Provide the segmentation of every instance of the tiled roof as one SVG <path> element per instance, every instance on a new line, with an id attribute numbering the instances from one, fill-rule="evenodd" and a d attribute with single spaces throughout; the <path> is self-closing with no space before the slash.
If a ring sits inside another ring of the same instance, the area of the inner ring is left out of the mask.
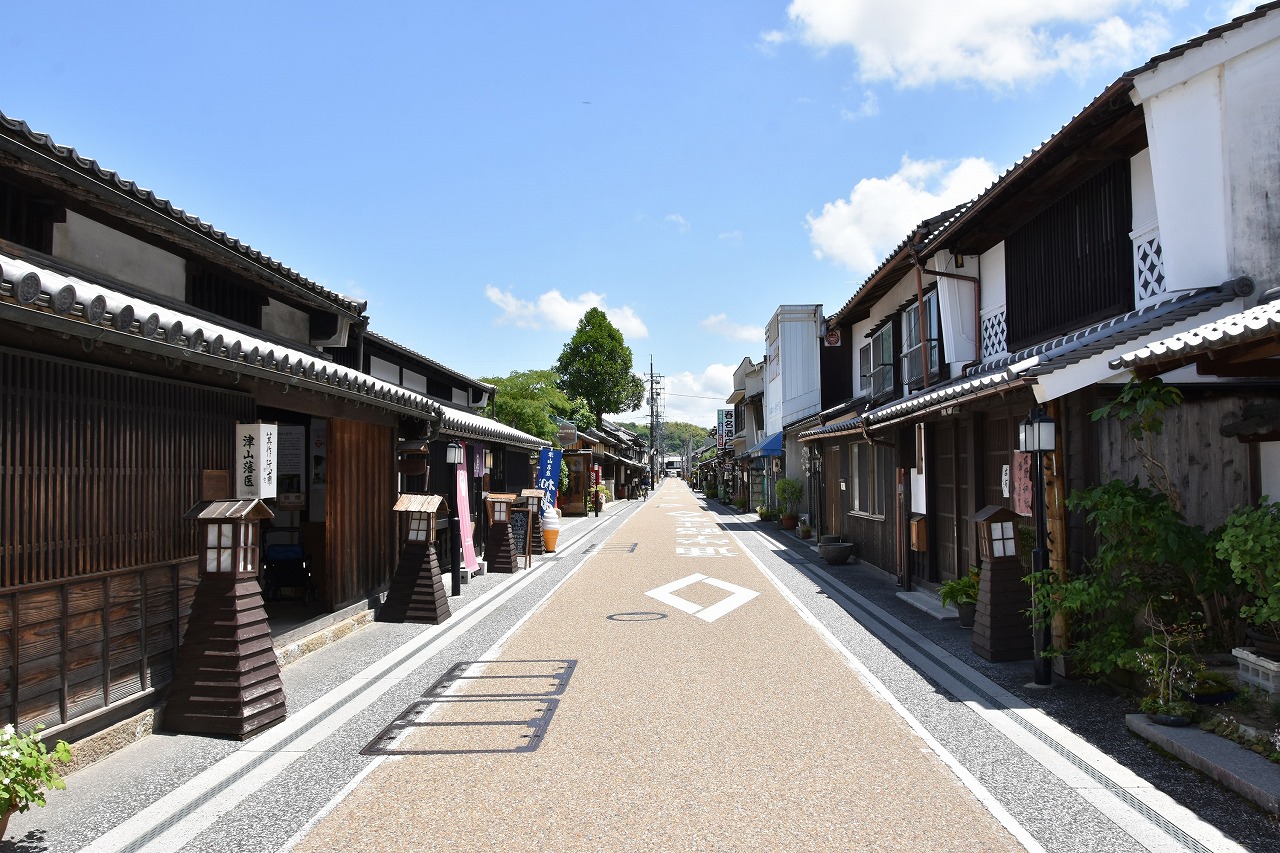
<path id="1" fill-rule="evenodd" d="M 495 386 L 461 373 L 396 341 L 369 330 L 365 333 L 367 337 L 375 340 L 380 343 L 405 355 L 418 360 L 454 377 L 462 380 L 480 388 L 484 388 L 492 392 Z"/>
<path id="2" fill-rule="evenodd" d="M 292 386 L 307 387 L 329 394 L 356 399 L 404 414 L 433 419 L 439 414 L 440 405 L 423 396 L 318 356 L 137 298 L 78 277 L 39 267 L 30 262 L 0 254 L 0 317 L 157 353 L 169 357 L 261 376 Z"/>
<path id="3" fill-rule="evenodd" d="M 1198 355 L 1207 354 L 1231 345 L 1261 340 L 1280 338 L 1280 301 L 1257 305 L 1240 313 L 1233 314 L 1123 354 L 1108 363 L 1114 370 L 1149 365 L 1157 365 L 1163 362 L 1192 358 Z"/>
<path id="4" fill-rule="evenodd" d="M 1226 23 L 1211 29 L 1205 33 L 1153 57 L 1145 64 L 1128 72 L 1123 76 L 1132 78 L 1151 70 L 1167 61 L 1171 60 L 1222 36 L 1227 32 L 1237 29 L 1254 20 L 1264 17 L 1271 12 L 1280 9 L 1280 0 L 1259 5 L 1252 11 L 1239 16 Z"/>
<path id="5" fill-rule="evenodd" d="M 801 441 L 877 428 L 912 414 L 964 399 L 970 399 L 1034 380 L 1090 358 L 1252 292 L 1252 280 L 1243 278 L 1230 280 L 1217 287 L 1188 292 L 1154 305 L 1148 306 L 980 365 L 964 376 L 917 392 L 842 421 L 807 430 L 800 434 Z"/>
<path id="6" fill-rule="evenodd" d="M 442 434 L 499 442 L 520 447 L 531 448 L 549 447 L 550 443 L 540 438 L 523 432 L 493 419 L 467 411 L 446 406 L 439 406 L 440 427 Z"/>
<path id="7" fill-rule="evenodd" d="M 283 279 L 356 315 L 362 315 L 367 307 L 367 301 L 356 301 L 320 285 L 250 246 L 177 207 L 173 203 L 101 166 L 95 160 L 81 156 L 74 148 L 58 145 L 48 135 L 34 131 L 23 121 L 10 118 L 0 112 L 0 138 L 6 138 L 29 151 L 33 151 L 109 190 L 113 195 L 120 194 L 168 218 L 179 228 L 191 231 L 224 247 Z"/>

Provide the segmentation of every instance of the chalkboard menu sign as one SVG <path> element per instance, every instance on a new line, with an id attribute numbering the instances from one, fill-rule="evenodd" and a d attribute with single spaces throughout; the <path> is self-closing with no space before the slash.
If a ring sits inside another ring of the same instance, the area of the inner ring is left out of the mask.
<path id="1" fill-rule="evenodd" d="M 510 524 L 515 552 L 519 556 L 528 556 L 530 552 L 529 529 L 531 517 L 530 509 L 523 507 L 513 506 L 510 513 Z"/>

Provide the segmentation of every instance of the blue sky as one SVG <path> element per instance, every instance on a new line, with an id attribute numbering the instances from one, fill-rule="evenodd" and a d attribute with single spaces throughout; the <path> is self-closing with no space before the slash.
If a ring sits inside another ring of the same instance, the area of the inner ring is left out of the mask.
<path id="1" fill-rule="evenodd" d="M 763 357 L 763 326 L 780 303 L 820 303 L 833 312 L 919 220 L 972 197 L 1052 134 L 1123 71 L 1254 6 L 1238 0 L 919 0 L 902 6 L 877 0 L 716 0 L 303 3 L 19 3 L 5 10 L 6 54 L 0 109 L 330 288 L 368 302 L 374 330 L 476 378 L 551 366 L 587 307 L 604 307 L 635 353 L 635 369 L 666 375 L 666 417 L 712 426 L 742 357 Z"/>

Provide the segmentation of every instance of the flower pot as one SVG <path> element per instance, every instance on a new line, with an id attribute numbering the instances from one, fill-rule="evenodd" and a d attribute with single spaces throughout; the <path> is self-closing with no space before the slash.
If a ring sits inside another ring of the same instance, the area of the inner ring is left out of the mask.
<path id="1" fill-rule="evenodd" d="M 975 623 L 976 615 L 976 602 L 968 602 L 966 603 L 957 603 L 956 608 L 959 615 L 958 622 L 960 627 L 965 628 L 973 628 Z"/>
<path id="2" fill-rule="evenodd" d="M 11 808 L 0 817 L 0 840 L 3 840 L 5 835 L 10 817 L 13 812 Z"/>
<path id="3" fill-rule="evenodd" d="M 792 515 L 783 515 L 781 518 L 781 525 L 782 529 L 791 530 L 795 529 L 798 525 L 798 516 Z"/>
<path id="4" fill-rule="evenodd" d="M 1245 632 L 1251 643 L 1260 655 L 1275 660 L 1280 660 L 1280 637 L 1272 633 L 1258 629 L 1253 626 L 1246 626 Z"/>
<path id="5" fill-rule="evenodd" d="M 852 555 L 853 547 L 852 543 L 827 543 L 829 544 L 819 544 L 818 549 L 819 556 L 823 558 L 828 565 L 845 565 Z"/>
<path id="6" fill-rule="evenodd" d="M 1188 726 L 1191 722 L 1191 718 L 1183 715 L 1179 715 L 1156 713 L 1150 713 L 1146 715 L 1150 720 L 1158 725 L 1173 727 L 1183 727 Z"/>

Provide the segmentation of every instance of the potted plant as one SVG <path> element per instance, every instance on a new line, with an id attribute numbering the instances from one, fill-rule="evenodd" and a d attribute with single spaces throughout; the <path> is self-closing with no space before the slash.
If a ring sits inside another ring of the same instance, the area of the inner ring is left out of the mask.
<path id="1" fill-rule="evenodd" d="M 781 506 L 782 528 L 787 529 L 795 529 L 798 523 L 798 514 L 804 491 L 803 483 L 797 478 L 783 478 L 778 480 L 775 487 L 776 495 Z"/>
<path id="2" fill-rule="evenodd" d="M 41 740 L 41 725 L 24 734 L 17 733 L 13 725 L 8 723 L 0 732 L 0 839 L 4 834 L 12 812 L 27 812 L 32 805 L 45 806 L 45 789 L 65 789 L 66 785 L 57 769 L 58 763 L 68 763 L 72 757 L 67 741 L 59 740 L 51 753 Z"/>
<path id="3" fill-rule="evenodd" d="M 1262 503 L 1255 507 L 1239 507 L 1228 516 L 1215 547 L 1216 556 L 1228 562 L 1233 578 L 1242 588 L 1249 600 L 1240 606 L 1239 613 L 1247 622 L 1246 632 L 1260 655 L 1280 661 L 1280 586 L 1280 505 L 1264 497 Z"/>
<path id="4" fill-rule="evenodd" d="M 1205 668 L 1204 664 L 1192 654 L 1195 642 L 1202 632 L 1194 624 L 1187 622 L 1167 623 L 1155 613 L 1149 601 L 1140 617 L 1149 630 L 1140 648 L 1131 650 L 1122 657 L 1122 665 L 1141 676 L 1148 690 L 1140 705 L 1141 709 L 1152 721 L 1162 725 L 1183 726 L 1190 723 L 1196 712 L 1196 704 L 1185 697 L 1194 692 L 1196 683 Z"/>
<path id="5" fill-rule="evenodd" d="M 823 535 L 818 546 L 818 553 L 828 565 L 844 565 L 852 557 L 854 548 L 853 543 L 843 541 L 839 535 Z"/>
<path id="6" fill-rule="evenodd" d="M 955 606 L 959 615 L 959 623 L 961 627 L 972 628 L 975 621 L 980 584 L 980 568 L 970 566 L 970 571 L 966 574 L 942 584 L 938 591 L 944 606 Z"/>
<path id="7" fill-rule="evenodd" d="M 799 533 L 802 539 L 810 539 L 812 535 L 812 529 L 808 523 L 801 523 L 799 529 Z"/>

